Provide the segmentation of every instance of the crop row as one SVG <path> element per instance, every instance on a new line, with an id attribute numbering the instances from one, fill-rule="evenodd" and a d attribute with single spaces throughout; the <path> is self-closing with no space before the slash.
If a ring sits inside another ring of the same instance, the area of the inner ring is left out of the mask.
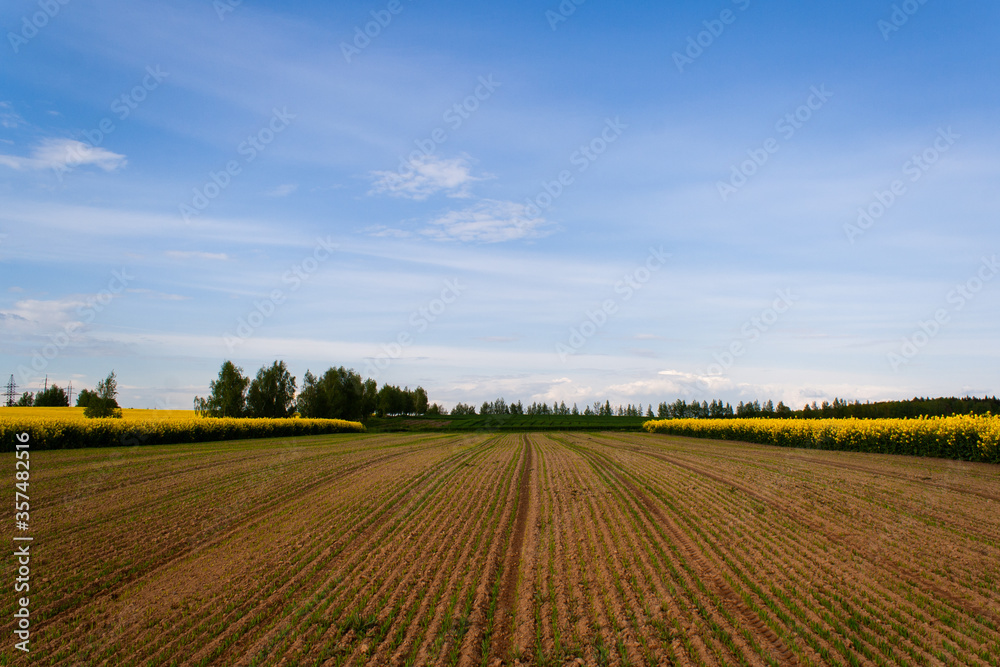
<path id="1" fill-rule="evenodd" d="M 375 521 L 408 487 L 383 488 L 379 483 L 386 471 L 421 471 L 455 446 L 455 437 L 341 439 L 337 437 L 282 452 L 281 443 L 272 443 L 272 461 L 261 460 L 255 448 L 221 466 L 211 465 L 212 454 L 194 461 L 189 447 L 161 449 L 189 462 L 190 470 L 166 477 L 162 491 L 145 478 L 143 464 L 121 470 L 112 490 L 86 487 L 76 513 L 83 530 L 61 521 L 44 534 L 51 553 L 37 563 L 51 583 L 41 589 L 36 601 L 42 642 L 34 652 L 37 664 L 63 664 L 68 660 L 136 664 L 138 659 L 170 662 L 165 656 L 189 657 L 193 640 L 208 644 L 226 628 L 239 629 L 236 623 L 249 603 L 255 618 L 267 608 L 268 590 L 311 587 L 301 568 L 335 556 L 359 522 Z M 45 486 L 58 493 L 58 485 L 68 483 L 69 475 L 48 478 Z M 293 533 L 305 525 L 311 540 Z M 37 459 L 74 454 L 53 451 Z M 326 535 L 316 531 L 320 526 L 335 529 Z M 136 636 L 148 639 L 134 647 Z M 60 514 L 55 506 L 44 514 Z"/>
<path id="2" fill-rule="evenodd" d="M 756 469 L 754 459 L 725 461 L 714 446 L 679 445 L 674 452 L 643 436 L 554 436 L 565 448 L 560 454 L 544 453 L 550 463 L 559 458 L 559 483 L 545 473 L 541 484 L 573 491 L 546 504 L 541 515 L 557 519 L 583 500 L 590 515 L 561 535 L 539 537 L 550 550 L 551 577 L 537 575 L 537 663 L 559 663 L 576 655 L 596 664 L 854 664 L 899 665 L 952 663 L 996 665 L 1000 639 L 996 613 L 996 524 L 958 522 L 934 506 L 963 500 L 959 491 L 934 491 L 927 505 L 912 505 L 900 496 L 919 487 L 921 477 L 905 483 L 869 475 L 885 489 L 872 496 L 870 476 L 827 467 L 821 484 L 810 478 L 811 465 L 777 475 L 784 450 L 760 449 L 753 454 L 771 460 Z M 588 563 L 586 570 L 571 571 L 564 588 L 583 591 L 583 601 L 575 605 L 558 600 L 558 572 L 575 561 Z M 814 492 L 822 492 L 826 511 L 815 517 L 800 509 Z M 587 619 L 558 632 L 565 609 L 572 619 Z M 948 543 L 969 552 L 960 560 L 948 555 Z M 913 526 L 885 534 L 900 521 Z M 579 461 L 592 467 L 592 475 L 580 470 Z M 740 453 L 746 447 L 735 445 L 729 451 Z"/>
<path id="3" fill-rule="evenodd" d="M 782 467 L 785 451 L 760 449 L 741 459 L 741 447 L 711 448 L 710 458 L 688 448 L 652 449 L 640 438 L 622 438 L 648 447 L 634 448 L 649 460 L 631 460 L 624 467 L 645 480 L 648 489 L 674 510 L 690 536 L 734 592 L 802 662 L 896 664 L 998 664 L 998 615 L 987 611 L 998 603 L 996 582 L 998 545 L 995 522 L 958 522 L 947 510 L 935 516 L 936 505 L 968 500 L 955 491 L 922 494 L 919 477 L 908 483 L 883 479 L 876 460 L 871 473 L 846 473 L 841 469 L 802 465 Z M 822 499 L 821 506 L 803 501 L 814 496 Z M 983 517 L 981 502 L 970 509 Z"/>
<path id="4" fill-rule="evenodd" d="M 48 548 L 33 564 L 46 581 L 37 594 L 38 665 L 97 664 L 138 665 L 482 665 L 505 664 L 686 665 L 972 665 L 1000 667 L 1000 524 L 997 465 L 794 449 L 617 432 L 600 434 L 340 435 L 301 439 L 134 449 L 42 452 L 31 461 L 39 477 L 39 514 Z M 59 502 L 69 491 L 74 497 L 69 509 Z"/>
<path id="5" fill-rule="evenodd" d="M 72 417 L 65 418 L 6 416 L 0 413 L 0 451 L 14 452 L 16 434 L 27 433 L 32 450 L 44 450 L 188 443 L 259 438 L 272 438 L 365 431 L 361 423 L 337 419 L 298 419 L 201 418 L 150 420 L 137 421 L 109 418 L 81 421 Z"/>
<path id="6" fill-rule="evenodd" d="M 738 419 L 672 419 L 647 421 L 643 426 L 646 432 L 725 440 L 731 440 L 800 448 L 923 456 L 998 463 L 1000 459 L 1000 418 L 986 414 L 910 419 Z"/>

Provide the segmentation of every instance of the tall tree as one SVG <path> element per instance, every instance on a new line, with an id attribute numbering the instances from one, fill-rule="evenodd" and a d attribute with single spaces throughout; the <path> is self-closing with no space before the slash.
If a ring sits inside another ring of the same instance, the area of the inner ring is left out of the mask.
<path id="1" fill-rule="evenodd" d="M 246 410 L 246 393 L 250 380 L 243 375 L 243 370 L 228 360 L 222 364 L 218 379 L 210 383 L 210 396 L 206 399 L 195 397 L 195 408 L 202 416 L 217 417 L 243 417 Z"/>
<path id="2" fill-rule="evenodd" d="M 63 389 L 54 384 L 44 390 L 39 392 L 35 395 L 34 402 L 34 407 L 69 407 L 69 400 L 67 394 Z"/>
<path id="3" fill-rule="evenodd" d="M 363 382 L 362 411 L 362 418 L 367 419 L 376 413 L 378 409 L 378 385 L 376 380 L 369 378 Z"/>
<path id="4" fill-rule="evenodd" d="M 284 361 L 276 361 L 269 367 L 262 367 L 258 372 L 254 380 L 250 382 L 246 400 L 246 413 L 248 417 L 267 418 L 286 418 L 291 416 L 295 410 L 296 379 L 290 374 Z"/>
<path id="5" fill-rule="evenodd" d="M 97 393 L 86 388 L 81 390 L 77 398 L 76 407 L 88 407 L 94 399 L 98 398 Z"/>
<path id="6" fill-rule="evenodd" d="M 329 398 L 331 406 L 330 418 L 336 418 L 352 420 L 360 420 L 363 415 L 363 407 L 364 387 L 360 375 L 354 371 L 342 366 L 336 369 L 330 369 L 324 374 L 322 381 Z"/>
<path id="7" fill-rule="evenodd" d="M 317 378 L 308 369 L 303 378 L 302 388 L 296 400 L 297 408 L 299 415 L 306 418 L 312 418 L 324 411 L 323 399 Z"/>
<path id="8" fill-rule="evenodd" d="M 380 390 L 378 394 L 378 412 L 380 416 L 393 415 L 400 415 L 405 413 L 406 408 L 403 390 L 396 386 L 385 384 Z M 474 407 L 472 414 L 475 414 Z"/>
<path id="9" fill-rule="evenodd" d="M 106 378 L 98 382 L 94 395 L 89 400 L 83 415 L 88 418 L 122 418 L 122 412 L 117 402 L 117 379 L 113 370 Z"/>
<path id="10" fill-rule="evenodd" d="M 362 419 L 370 400 L 365 394 L 366 388 L 359 375 L 352 370 L 341 367 L 328 369 L 321 378 L 317 378 L 308 370 L 304 377 L 302 390 L 297 400 L 299 414 L 303 417 L 312 418 L 332 418 L 354 420 Z"/>

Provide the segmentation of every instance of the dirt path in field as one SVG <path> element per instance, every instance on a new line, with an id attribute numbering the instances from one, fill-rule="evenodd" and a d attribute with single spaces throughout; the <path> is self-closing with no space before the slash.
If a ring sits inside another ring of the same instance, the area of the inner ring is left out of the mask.
<path id="1" fill-rule="evenodd" d="M 527 498 L 529 509 L 527 514 L 525 540 L 522 547 L 521 562 L 521 572 L 517 594 L 517 612 L 514 616 L 514 624 L 512 630 L 512 647 L 515 652 L 523 652 L 534 643 L 534 617 L 533 608 L 535 593 L 538 586 L 539 566 L 539 553 L 541 549 L 540 489 L 539 460 L 540 455 L 533 448 L 531 471 L 532 480 L 529 486 L 529 494 Z M 526 441 L 530 441 L 531 436 L 526 436 Z"/>
<path id="2" fill-rule="evenodd" d="M 518 504 L 510 541 L 503 563 L 502 577 L 494 620 L 494 655 L 505 661 L 510 654 L 517 629 L 514 624 L 517 613 L 518 583 L 522 562 L 526 560 L 523 555 L 529 516 L 533 505 L 531 480 L 532 476 L 533 451 L 532 444 L 528 437 L 521 435 L 524 451 L 518 491 Z M 535 551 L 535 544 L 530 544 L 531 552 Z"/>

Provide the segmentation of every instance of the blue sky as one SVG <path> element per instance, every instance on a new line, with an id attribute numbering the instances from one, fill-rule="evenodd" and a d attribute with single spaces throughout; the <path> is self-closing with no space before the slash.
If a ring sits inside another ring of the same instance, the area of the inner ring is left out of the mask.
<path id="1" fill-rule="evenodd" d="M 997 126 L 1000 7 L 990 2 L 732 2 L 624 3 L 292 2 L 43 2 L 7 1 L 0 10 L 0 267 L 1 372 L 31 390 L 48 381 L 89 388 L 114 368 L 124 406 L 189 408 L 229 358 L 251 373 L 283 358 L 297 377 L 342 364 L 383 382 L 424 388 L 443 405 L 487 400 L 646 403 L 675 400 L 783 400 L 791 406 L 837 397 L 861 400 L 998 393 L 1000 133 Z"/>

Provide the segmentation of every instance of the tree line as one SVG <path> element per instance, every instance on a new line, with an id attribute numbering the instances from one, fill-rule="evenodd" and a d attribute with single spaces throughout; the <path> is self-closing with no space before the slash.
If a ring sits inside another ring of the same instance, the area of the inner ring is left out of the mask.
<path id="1" fill-rule="evenodd" d="M 121 418 L 122 414 L 121 409 L 117 402 L 117 380 L 113 370 L 106 379 L 99 381 L 94 391 L 86 389 L 81 390 L 77 398 L 76 407 L 83 407 L 85 418 Z M 14 405 L 18 407 L 69 407 L 69 398 L 65 390 L 54 384 L 36 393 L 24 392 Z"/>
<path id="2" fill-rule="evenodd" d="M 45 389 L 34 393 L 26 391 L 20 397 L 14 404 L 17 407 L 69 407 L 69 399 L 65 390 L 57 385 L 53 384 Z M 78 398 L 77 405 L 80 405 L 79 400 L 82 396 L 83 392 Z"/>
<path id="3" fill-rule="evenodd" d="M 520 401 L 508 403 L 502 398 L 481 404 L 478 415 L 561 415 L 610 417 L 619 416 L 667 419 L 790 418 L 814 419 L 827 418 L 913 418 L 923 416 L 944 416 L 962 414 L 1000 414 L 1000 400 L 995 397 L 914 398 L 907 401 L 853 402 L 836 398 L 831 402 L 805 404 L 801 410 L 793 410 L 780 401 L 776 404 L 771 400 L 746 402 L 740 401 L 735 407 L 720 400 L 687 402 L 683 399 L 677 399 L 671 403 L 661 402 L 654 411 L 651 403 L 644 411 L 642 405 L 611 406 L 610 401 L 597 402 L 581 411 L 576 404 L 569 409 L 564 402 L 551 405 L 534 403 L 526 407 Z M 450 411 L 451 415 L 477 415 L 475 406 L 459 403 Z"/>
<path id="4" fill-rule="evenodd" d="M 553 402 L 551 407 L 545 402 L 540 403 L 534 402 L 526 407 L 519 401 L 508 404 L 502 397 L 491 402 L 487 401 L 482 403 L 478 415 L 533 415 L 580 416 L 600 416 L 604 417 L 617 416 L 640 417 L 644 416 L 653 417 L 651 404 L 644 415 L 642 405 L 632 405 L 612 407 L 608 400 L 603 404 L 595 401 L 592 406 L 588 405 L 581 411 L 575 402 L 570 409 L 563 400 L 559 403 Z M 451 410 L 450 415 L 477 415 L 475 406 L 459 403 Z"/>
<path id="5" fill-rule="evenodd" d="M 291 375 L 284 361 L 275 361 L 269 366 L 262 366 L 251 380 L 242 369 L 227 359 L 222 365 L 218 378 L 210 383 L 208 397 L 194 397 L 194 409 L 200 416 L 215 417 L 285 418 L 297 415 L 304 418 L 344 419 L 354 421 L 364 421 L 373 416 L 441 414 L 440 405 L 429 406 L 427 392 L 421 387 L 411 390 L 388 384 L 379 387 L 374 379 L 364 379 L 352 369 L 330 367 L 323 375 L 317 377 L 308 370 L 303 377 L 302 388 L 298 390 L 296 378 Z"/>
<path id="6" fill-rule="evenodd" d="M 824 401 L 818 406 L 815 402 L 794 413 L 793 416 L 807 418 L 906 418 L 944 416 L 967 414 L 979 415 L 988 413 L 996 415 L 1000 413 L 1000 401 L 996 396 L 984 398 L 966 397 L 915 398 L 908 400 L 869 402 L 854 401 L 850 402 L 835 398 L 832 403 Z"/>

